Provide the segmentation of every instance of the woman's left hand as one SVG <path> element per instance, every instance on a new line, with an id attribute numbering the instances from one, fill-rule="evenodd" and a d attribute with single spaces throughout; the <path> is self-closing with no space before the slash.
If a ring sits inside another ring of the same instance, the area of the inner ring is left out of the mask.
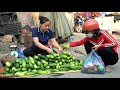
<path id="1" fill-rule="evenodd" d="M 62 52 L 64 50 L 60 47 L 59 46 L 59 51 Z"/>
<path id="2" fill-rule="evenodd" d="M 96 45 L 91 48 L 94 50 L 98 50 L 100 46 L 101 45 Z"/>

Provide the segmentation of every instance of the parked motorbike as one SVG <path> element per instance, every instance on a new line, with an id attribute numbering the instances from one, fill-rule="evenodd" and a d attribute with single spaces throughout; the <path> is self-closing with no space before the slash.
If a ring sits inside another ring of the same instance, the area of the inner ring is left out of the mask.
<path id="1" fill-rule="evenodd" d="M 79 32 L 79 34 L 82 30 L 82 27 L 83 21 L 82 17 L 78 16 L 77 17 L 75 20 L 74 30 L 75 32 Z"/>

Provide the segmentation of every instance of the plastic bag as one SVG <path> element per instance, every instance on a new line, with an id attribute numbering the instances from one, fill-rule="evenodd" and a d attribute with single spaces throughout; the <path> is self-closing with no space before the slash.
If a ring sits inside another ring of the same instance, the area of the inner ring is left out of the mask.
<path id="1" fill-rule="evenodd" d="M 85 61 L 82 66 L 81 72 L 83 73 L 92 74 L 104 74 L 105 72 L 105 67 L 104 62 L 103 62 L 101 57 L 97 55 L 95 51 L 94 50 L 92 51 L 91 52 L 88 56 L 88 57 Z"/>

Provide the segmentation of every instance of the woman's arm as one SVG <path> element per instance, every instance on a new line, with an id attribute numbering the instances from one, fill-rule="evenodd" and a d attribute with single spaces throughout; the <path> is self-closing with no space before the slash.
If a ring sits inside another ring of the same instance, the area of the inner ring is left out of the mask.
<path id="1" fill-rule="evenodd" d="M 55 48 L 56 47 L 58 49 L 60 50 L 58 51 L 63 51 L 63 50 L 57 42 L 55 38 L 51 39 L 51 42 Z"/>
<path id="2" fill-rule="evenodd" d="M 47 51 L 48 53 L 52 53 L 53 51 L 53 50 L 46 46 L 40 43 L 38 37 L 34 37 L 33 40 L 34 43 L 37 47 Z"/>
<path id="3" fill-rule="evenodd" d="M 101 44 L 100 47 L 118 47 L 118 43 L 117 40 L 106 31 L 106 32 L 103 33 L 104 43 L 105 44 Z"/>
<path id="4" fill-rule="evenodd" d="M 79 46 L 84 44 L 90 40 L 88 39 L 90 38 L 86 37 L 84 38 L 81 40 L 80 40 L 69 42 L 68 46 L 73 47 Z"/>

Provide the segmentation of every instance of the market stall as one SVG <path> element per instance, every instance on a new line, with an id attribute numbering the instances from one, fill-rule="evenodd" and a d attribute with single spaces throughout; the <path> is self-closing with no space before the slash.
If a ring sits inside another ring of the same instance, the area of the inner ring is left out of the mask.
<path id="1" fill-rule="evenodd" d="M 22 58 L 23 59 L 17 58 L 13 60 L 15 61 L 10 62 L 6 62 L 5 65 L 4 70 L 3 68 L 0 72 L 0 75 L 2 75 L 2 77 L 11 77 L 9 78 L 16 77 L 30 77 L 34 76 L 43 75 L 59 73 L 76 72 L 81 70 L 83 62 L 82 60 L 78 59 L 77 59 L 72 55 L 69 53 L 65 51 L 58 54 L 54 53 L 49 54 L 45 56 L 39 55 L 35 55 L 34 57 L 30 57 Z"/>

